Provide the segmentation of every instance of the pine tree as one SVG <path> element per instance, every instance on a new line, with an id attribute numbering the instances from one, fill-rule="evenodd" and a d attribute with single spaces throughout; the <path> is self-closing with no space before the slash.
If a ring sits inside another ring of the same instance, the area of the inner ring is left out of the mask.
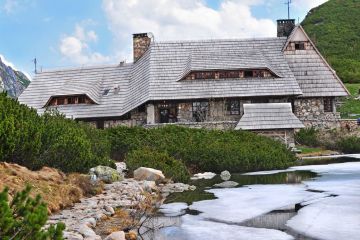
<path id="1" fill-rule="evenodd" d="M 28 185 L 23 191 L 16 193 L 13 199 L 9 202 L 8 188 L 5 188 L 0 194 L 0 240 L 63 240 L 62 232 L 65 228 L 64 224 L 51 225 L 48 229 L 43 228 L 48 218 L 46 204 L 41 199 L 40 194 L 35 198 L 31 198 L 29 195 L 32 188 Z"/>

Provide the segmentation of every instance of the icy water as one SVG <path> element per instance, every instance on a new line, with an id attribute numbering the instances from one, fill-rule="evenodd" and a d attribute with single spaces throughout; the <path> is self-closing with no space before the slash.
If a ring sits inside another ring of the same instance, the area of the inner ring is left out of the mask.
<path id="1" fill-rule="evenodd" d="M 156 229 L 143 235 L 143 239 L 170 240 L 220 240 L 224 239 L 279 240 L 316 240 L 320 239 L 333 240 L 345 239 L 360 240 L 360 155 L 351 155 L 351 162 L 343 162 L 345 159 L 339 159 L 339 163 L 324 165 L 312 165 L 293 167 L 286 170 L 259 172 L 244 174 L 233 174 L 230 180 L 240 183 L 237 187 L 224 189 L 214 188 L 214 184 L 222 182 L 219 177 L 209 180 L 199 180 L 192 183 L 198 186 L 197 191 L 171 195 L 160 210 L 159 217 L 154 219 L 151 223 L 151 227 Z"/>

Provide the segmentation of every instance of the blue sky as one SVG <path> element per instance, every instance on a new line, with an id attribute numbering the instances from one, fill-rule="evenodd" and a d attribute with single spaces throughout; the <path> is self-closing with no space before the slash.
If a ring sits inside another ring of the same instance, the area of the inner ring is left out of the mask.
<path id="1" fill-rule="evenodd" d="M 260 37 L 276 36 L 276 19 L 287 17 L 287 8 L 283 0 L 138 0 L 61 0 L 56 1 L 46 0 L 0 0 L 0 55 L 2 55 L 18 69 L 33 75 L 33 64 L 31 60 L 36 56 L 40 67 L 44 69 L 86 65 L 116 63 L 122 60 L 131 61 L 131 34 L 137 32 L 153 32 L 156 41 L 186 39 Z M 310 9 L 326 1 L 327 0 L 293 0 L 291 17 L 301 21 Z"/>

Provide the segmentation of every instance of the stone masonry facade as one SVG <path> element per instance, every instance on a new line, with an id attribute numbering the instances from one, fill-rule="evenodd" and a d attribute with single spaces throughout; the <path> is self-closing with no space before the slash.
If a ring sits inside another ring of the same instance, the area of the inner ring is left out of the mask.
<path id="1" fill-rule="evenodd" d="M 297 117 L 303 122 L 306 127 L 312 127 L 325 129 L 340 128 L 340 113 L 336 112 L 336 99 L 332 99 L 332 111 L 325 111 L 324 106 L 324 98 L 299 98 L 294 101 L 294 112 Z"/>

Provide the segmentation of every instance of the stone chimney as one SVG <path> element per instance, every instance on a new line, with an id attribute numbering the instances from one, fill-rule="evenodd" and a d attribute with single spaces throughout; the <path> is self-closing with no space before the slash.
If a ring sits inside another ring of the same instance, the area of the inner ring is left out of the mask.
<path id="1" fill-rule="evenodd" d="M 151 42 L 151 38 L 148 35 L 148 33 L 136 33 L 138 34 L 133 34 L 133 58 L 134 62 L 135 62 L 140 59 L 145 52 L 146 52 L 149 47 Z"/>
<path id="2" fill-rule="evenodd" d="M 281 20 L 277 20 L 277 37 L 288 37 L 291 33 L 295 26 L 295 19 L 279 19 Z"/>

